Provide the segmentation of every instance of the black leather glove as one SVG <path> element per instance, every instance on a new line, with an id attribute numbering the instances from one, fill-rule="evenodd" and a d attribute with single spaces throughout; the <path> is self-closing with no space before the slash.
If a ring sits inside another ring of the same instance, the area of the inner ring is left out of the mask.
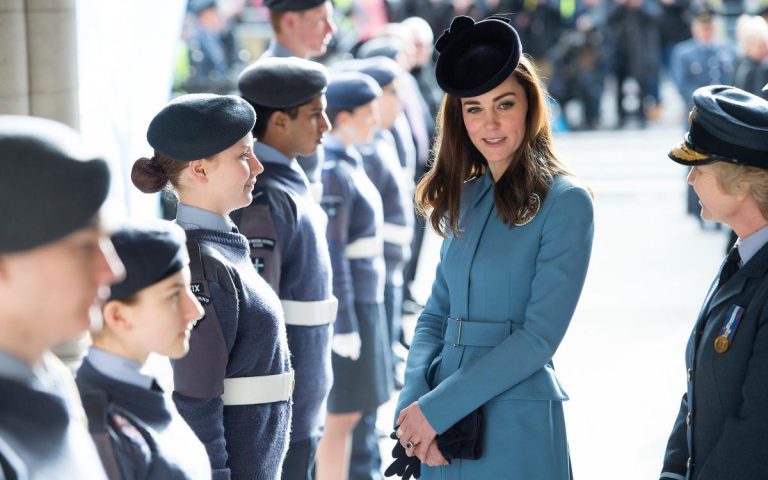
<path id="1" fill-rule="evenodd" d="M 395 440 L 396 443 L 392 451 L 392 455 L 394 459 L 393 463 L 388 466 L 384 473 L 386 477 L 390 477 L 394 475 L 400 476 L 404 480 L 409 480 L 412 478 L 420 479 L 421 469 L 421 462 L 417 456 L 410 457 L 406 455 L 405 449 L 400 443 L 395 432 L 390 434 L 390 438 Z"/>
<path id="2" fill-rule="evenodd" d="M 482 407 L 479 407 L 447 430 L 442 434 L 437 436 L 437 446 L 444 458 L 450 463 L 453 458 L 476 460 L 482 456 L 483 444 L 483 412 Z"/>

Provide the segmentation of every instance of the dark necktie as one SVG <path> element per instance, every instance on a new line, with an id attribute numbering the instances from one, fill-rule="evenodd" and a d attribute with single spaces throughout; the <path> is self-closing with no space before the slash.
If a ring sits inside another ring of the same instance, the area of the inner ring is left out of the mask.
<path id="1" fill-rule="evenodd" d="M 737 246 L 734 245 L 730 251 L 722 268 L 720 275 L 718 285 L 718 289 L 725 283 L 738 271 L 741 258 L 739 254 Z"/>

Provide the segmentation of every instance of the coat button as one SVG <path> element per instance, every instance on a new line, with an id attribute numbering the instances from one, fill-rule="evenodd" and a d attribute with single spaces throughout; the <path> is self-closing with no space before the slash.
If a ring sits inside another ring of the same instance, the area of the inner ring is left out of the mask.
<path id="1" fill-rule="evenodd" d="M 689 457 L 687 461 L 687 462 L 686 466 L 689 471 L 691 470 L 694 464 L 694 463 L 691 457 Z"/>
<path id="2" fill-rule="evenodd" d="M 686 425 L 690 426 L 692 422 L 692 413 L 689 412 L 686 417 Z"/>
<path id="3" fill-rule="evenodd" d="M 693 375 L 693 370 L 690 368 L 688 368 L 687 371 L 687 381 L 690 382 L 692 381 Z"/>

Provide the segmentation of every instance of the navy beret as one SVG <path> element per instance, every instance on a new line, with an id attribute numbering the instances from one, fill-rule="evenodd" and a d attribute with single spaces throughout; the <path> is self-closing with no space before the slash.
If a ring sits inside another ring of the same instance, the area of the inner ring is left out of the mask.
<path id="1" fill-rule="evenodd" d="M 310 9 L 323 4 L 328 0 L 264 0 L 263 4 L 270 10 L 281 12 L 296 11 L 302 11 Z"/>
<path id="2" fill-rule="evenodd" d="M 149 126 L 147 133 L 147 140 L 154 149 L 164 155 L 179 161 L 190 161 L 210 157 L 225 150 L 247 135 L 252 129 L 255 123 L 256 117 L 253 107 L 240 97 L 232 95 L 200 94 L 189 94 L 176 97 L 154 117 Z"/>
<path id="3" fill-rule="evenodd" d="M 689 116 L 690 127 L 685 136 L 684 141 L 669 153 L 669 157 L 676 162 L 689 166 L 703 165 L 721 161 L 768 169 L 768 105 L 768 101 L 735 87 L 719 85 L 698 88 L 693 95 L 693 109 Z"/>
<path id="4" fill-rule="evenodd" d="M 370 76 L 382 87 L 388 85 L 394 81 L 403 71 L 402 67 L 395 61 L 390 58 L 382 56 L 377 56 L 358 60 L 352 60 L 336 65 L 336 69 L 358 71 Z"/>
<path id="5" fill-rule="evenodd" d="M 382 90 L 373 78 L 365 74 L 354 71 L 333 72 L 326 94 L 328 107 L 338 110 L 352 110 L 358 107 L 366 104 L 381 96 Z"/>
<path id="6" fill-rule="evenodd" d="M 242 96 L 247 100 L 256 105 L 272 108 L 288 108 L 305 104 L 317 96 L 325 92 L 329 80 L 327 68 L 316 62 L 295 57 L 280 58 L 276 57 L 269 57 L 257 61 L 245 69 L 240 75 L 238 81 L 238 86 Z"/>
<path id="7" fill-rule="evenodd" d="M 506 80 L 516 69 L 522 54 L 522 47 L 517 33 L 507 18 L 493 16 L 476 23 L 468 16 L 459 16 L 454 18 L 450 26 L 435 43 L 435 50 L 439 53 L 436 64 L 436 78 L 439 85 L 446 93 L 459 97 L 473 97 L 488 92 Z"/>
<path id="8" fill-rule="evenodd" d="M 30 117 L 0 115 L 0 207 L 3 219 L 0 223 L 0 252 L 13 252 L 29 250 L 61 238 L 89 224 L 98 212 L 108 193 L 110 174 L 106 161 L 96 157 L 85 148 L 79 134 L 70 128 L 52 120 Z"/>
<path id="9" fill-rule="evenodd" d="M 189 258 L 186 246 L 186 236 L 182 228 L 172 222 L 156 219 L 123 225 L 112 236 L 112 242 L 119 257 L 125 267 L 126 273 L 124 280 L 110 287 L 110 300 L 124 300 L 144 288 L 159 282 L 179 271 L 185 266 L 189 264 Z"/>

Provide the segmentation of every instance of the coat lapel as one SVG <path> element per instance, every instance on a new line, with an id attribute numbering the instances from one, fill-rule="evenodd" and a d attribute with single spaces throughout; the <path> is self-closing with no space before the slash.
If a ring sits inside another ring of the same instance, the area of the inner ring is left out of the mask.
<path id="1" fill-rule="evenodd" d="M 750 278 L 758 278 L 764 276 L 768 267 L 768 244 L 765 244 L 755 255 L 718 290 L 713 295 L 706 310 L 705 318 L 718 306 L 742 292 Z"/>
<path id="2" fill-rule="evenodd" d="M 475 192 L 469 192 L 465 209 L 460 216 L 459 228 L 461 241 L 457 242 L 461 247 L 457 257 L 452 260 L 456 262 L 455 266 L 456 279 L 459 279 L 456 295 L 451 298 L 457 302 L 452 305 L 453 316 L 468 318 L 469 283 L 470 271 L 479 242 L 494 204 L 492 187 L 493 183 L 489 171 L 485 176 L 477 180 L 478 184 Z"/>

